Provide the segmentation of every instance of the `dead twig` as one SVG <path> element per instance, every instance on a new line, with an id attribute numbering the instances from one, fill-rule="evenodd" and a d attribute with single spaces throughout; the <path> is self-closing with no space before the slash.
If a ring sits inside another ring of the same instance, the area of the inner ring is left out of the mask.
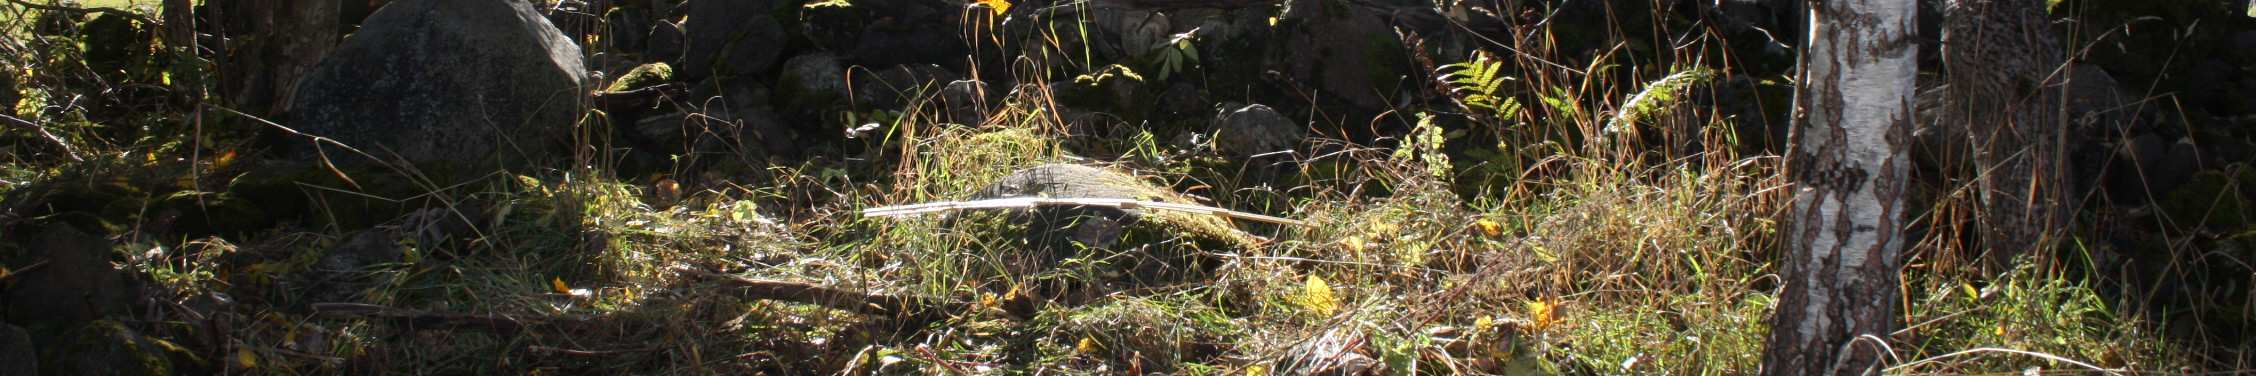
<path id="1" fill-rule="evenodd" d="M 511 333 L 522 331 L 528 326 L 525 320 L 507 315 L 491 314 L 468 314 L 436 312 L 357 303 L 314 303 L 312 307 L 316 316 L 336 318 L 372 318 L 385 319 L 403 322 L 412 329 L 432 327 L 441 328 L 482 328 Z"/>
<path id="2" fill-rule="evenodd" d="M 39 4 L 21 0 L 7 0 L 8 2 L 31 9 L 58 12 L 89 13 L 100 13 L 121 16 L 146 24 L 162 24 L 146 16 L 127 10 L 104 7 L 77 7 Z"/>
<path id="3" fill-rule="evenodd" d="M 534 352 L 543 354 L 572 356 L 579 357 L 604 357 L 637 353 L 645 353 L 659 350 L 659 348 L 653 347 L 612 350 L 589 350 L 569 349 L 547 346 L 533 345 L 535 346 L 528 346 L 527 350 Z"/>
<path id="4" fill-rule="evenodd" d="M 911 318 L 915 319 L 934 318 L 937 313 L 959 308 L 964 304 L 899 295 L 893 295 L 828 287 L 802 282 L 761 279 L 694 269 L 685 267 L 675 269 L 682 273 L 725 283 L 742 290 L 753 299 L 773 300 L 816 305 L 828 308 L 865 314 Z"/>
<path id="5" fill-rule="evenodd" d="M 66 156 L 75 161 L 82 161 L 84 160 L 78 153 L 75 148 L 62 138 L 50 132 L 42 125 L 23 119 L 3 114 L 0 114 L 0 122 L 4 122 L 10 124 L 26 128 L 35 132 L 62 150 Z"/>
<path id="6" fill-rule="evenodd" d="M 1232 219 L 1296 226 L 1307 226 L 1303 221 L 1199 205 L 1132 199 L 1019 197 L 1010 198 L 964 201 L 948 201 L 920 204 L 889 206 L 865 209 L 861 212 L 866 217 L 893 217 L 964 210 L 1001 209 L 1017 209 L 1044 206 L 1105 207 L 1125 210 L 1134 209 L 1155 209 L 1207 215 L 1214 215 Z"/>

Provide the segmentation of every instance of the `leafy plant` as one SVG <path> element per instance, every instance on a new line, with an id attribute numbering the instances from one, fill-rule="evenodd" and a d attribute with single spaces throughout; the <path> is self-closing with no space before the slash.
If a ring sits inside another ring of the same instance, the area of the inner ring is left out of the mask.
<path id="1" fill-rule="evenodd" d="M 1502 90 L 1506 82 L 1518 80 L 1513 77 L 1502 75 L 1503 64 L 1486 51 L 1476 51 L 1470 60 L 1462 62 L 1443 65 L 1437 69 L 1437 78 L 1449 88 L 1456 103 L 1469 111 L 1503 119 L 1513 119 L 1518 117 L 1522 107 L 1515 98 L 1505 95 Z"/>

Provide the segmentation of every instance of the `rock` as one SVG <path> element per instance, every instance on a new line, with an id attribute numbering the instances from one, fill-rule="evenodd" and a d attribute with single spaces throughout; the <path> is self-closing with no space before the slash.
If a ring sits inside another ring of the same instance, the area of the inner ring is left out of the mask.
<path id="1" fill-rule="evenodd" d="M 2105 171 L 2100 184 L 2104 185 L 2112 202 L 2116 204 L 2144 204 L 2149 196 L 2166 190 L 2149 190 L 2147 174 L 2152 172 L 2168 155 L 2170 146 L 2157 135 L 2149 133 L 2137 136 L 2118 144 L 2111 161 L 2105 164 Z"/>
<path id="2" fill-rule="evenodd" d="M 588 0 L 551 0 L 542 2 L 535 7 L 547 20 L 572 40 L 585 40 L 586 36 L 595 35 L 608 18 L 597 13 L 603 10 L 592 8 Z"/>
<path id="3" fill-rule="evenodd" d="M 1185 82 L 1177 82 L 1172 84 L 1157 97 L 1154 109 L 1160 116 L 1171 118 L 1191 117 L 1211 114 L 1213 101 L 1196 85 Z"/>
<path id="4" fill-rule="evenodd" d="M 744 76 L 758 74 L 772 68 L 784 50 L 786 34 L 780 23 L 771 16 L 776 4 L 766 0 L 704 0 L 689 2 L 687 11 L 690 16 L 682 26 L 687 45 L 679 65 L 685 78 L 698 79 L 713 76 Z"/>
<path id="5" fill-rule="evenodd" d="M 66 224 L 48 223 L 22 226 L 13 231 L 11 239 L 32 239 L 22 244 L 9 244 L 15 249 L 0 248 L 0 255 L 14 275 L 0 292 L 0 303 L 6 322 L 39 330 L 52 330 L 71 327 L 110 315 L 126 313 L 138 292 L 125 273 L 112 266 L 113 244 L 103 236 L 84 233 Z"/>
<path id="6" fill-rule="evenodd" d="M 1391 105 L 1389 101 L 1399 91 L 1419 88 L 1422 84 L 1404 82 L 1412 72 L 1405 59 L 1409 52 L 1381 13 L 1364 10 L 1342 0 L 1292 0 L 1278 22 L 1283 40 L 1274 41 L 1265 63 L 1280 73 L 1289 86 L 1328 102 L 1319 104 L 1341 117 L 1330 120 L 1351 123 L 1367 121 Z"/>
<path id="7" fill-rule="evenodd" d="M 2250 199 L 2239 190 L 2244 187 L 2256 188 L 2256 171 L 2250 171 L 2245 166 L 2235 165 L 2219 170 L 2200 171 L 2181 187 L 2165 194 L 2157 204 L 2160 214 L 2168 215 L 2170 221 L 2190 227 L 2198 227 L 2212 233 L 2239 233 L 2250 225 Z"/>
<path id="8" fill-rule="evenodd" d="M 382 230 L 367 230 L 356 233 L 328 250 L 310 270 L 324 275 L 320 277 L 337 277 L 361 272 L 374 265 L 402 262 L 406 255 L 400 239 L 397 234 Z"/>
<path id="9" fill-rule="evenodd" d="M 792 107 L 806 109 L 830 105 L 844 98 L 848 90 L 845 72 L 839 60 L 835 55 L 825 52 L 818 52 L 794 57 L 785 62 L 779 81 L 778 88 Z"/>
<path id="10" fill-rule="evenodd" d="M 553 141 L 560 141 L 579 114 L 578 102 L 590 84 L 580 48 L 525 2 L 510 0 L 399 0 L 375 12 L 362 28 L 300 83 L 293 125 L 310 134 L 325 136 L 387 158 L 385 149 L 412 162 L 518 160 L 546 156 Z M 316 159 L 312 142 L 294 142 L 299 160 Z M 366 163 L 356 157 L 331 158 L 341 163 Z M 342 154 L 332 146 L 322 146 L 332 156 Z"/>
<path id="11" fill-rule="evenodd" d="M 677 64 L 681 62 L 686 43 L 686 36 L 680 25 L 672 22 L 661 21 L 649 28 L 645 48 L 642 53 L 654 61 L 667 62 Z"/>
<path id="12" fill-rule="evenodd" d="M 916 95 L 929 93 L 939 89 L 942 83 L 955 81 L 955 74 L 937 65 L 931 64 L 911 64 L 891 67 L 874 71 L 858 71 L 851 76 L 852 90 L 850 94 L 856 106 L 862 109 L 898 109 L 904 106 Z"/>
<path id="13" fill-rule="evenodd" d="M 957 80 L 950 83 L 942 89 L 939 97 L 941 106 L 947 112 L 942 115 L 948 121 L 960 124 L 976 124 L 986 121 L 990 94 L 989 88 L 984 82 L 976 80 Z"/>
<path id="14" fill-rule="evenodd" d="M 699 84 L 690 98 L 707 98 L 697 101 L 704 116 L 686 116 L 677 121 L 656 118 L 653 122 L 638 123 L 638 132 L 647 140 L 654 143 L 667 153 L 683 155 L 734 151 L 756 156 L 771 155 L 796 155 L 799 151 L 800 130 L 788 126 L 779 120 L 772 103 L 769 89 L 757 82 L 745 79 L 723 79 L 717 84 Z"/>
<path id="15" fill-rule="evenodd" d="M 855 8 L 865 8 L 865 13 L 855 21 L 825 28 L 860 27 L 850 51 L 851 60 L 859 65 L 882 69 L 900 65 L 919 64 L 938 64 L 954 71 L 963 71 L 968 64 L 965 42 L 960 36 L 964 30 L 955 19 L 961 9 L 945 6 L 943 2 L 917 1 L 880 1 L 866 7 L 859 4 Z"/>
<path id="16" fill-rule="evenodd" d="M 1280 151 L 1291 152 L 1307 135 L 1304 127 L 1264 105 L 1254 104 L 1230 111 L 1220 116 L 1213 123 L 1215 150 L 1223 155 L 1242 160 Z"/>
<path id="17" fill-rule="evenodd" d="M 2068 87 L 2065 91 L 2069 120 L 2086 137 L 2102 136 L 2106 133 L 2120 134 L 2144 130 L 2132 123 L 2138 119 L 2136 110 L 2131 104 L 2137 96 L 2124 89 L 2107 71 L 2095 65 L 2078 63 L 2070 66 Z"/>
<path id="18" fill-rule="evenodd" d="M 89 323 L 65 333 L 54 346 L 44 346 L 49 352 L 42 354 L 44 369 L 51 369 L 53 374 L 76 375 L 172 375 L 175 370 L 171 358 L 179 347 L 145 335 L 116 321 L 102 320 Z"/>
<path id="19" fill-rule="evenodd" d="M 39 363 L 37 349 L 29 333 L 22 328 L 0 322 L 0 375 L 38 375 Z"/>
<path id="20" fill-rule="evenodd" d="M 656 18 L 645 8 L 628 6 L 615 8 L 605 15 L 606 25 L 604 39 L 609 45 L 611 51 L 622 51 L 641 52 L 646 51 L 651 36 L 649 32 L 655 25 Z"/>

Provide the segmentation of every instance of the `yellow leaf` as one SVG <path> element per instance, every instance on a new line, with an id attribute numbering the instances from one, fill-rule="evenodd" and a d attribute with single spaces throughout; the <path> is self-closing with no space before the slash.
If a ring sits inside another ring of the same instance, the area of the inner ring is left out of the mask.
<path id="1" fill-rule="evenodd" d="M 1543 330 L 1552 326 L 1556 321 L 1556 304 L 1542 299 L 1528 301 L 1526 304 L 1527 311 L 1533 327 L 1537 330 Z"/>
<path id="2" fill-rule="evenodd" d="M 1483 218 L 1474 223 L 1476 229 L 1482 234 L 1488 237 L 1497 237 L 1502 235 L 1502 229 L 1501 224 L 1493 220 Z"/>
<path id="3" fill-rule="evenodd" d="M 1359 253 L 1364 251 L 1366 248 L 1366 243 L 1362 236 L 1351 236 L 1342 240 L 1342 244 L 1350 251 Z"/>
<path id="4" fill-rule="evenodd" d="M 1259 365 L 1253 365 L 1247 367 L 1245 370 L 1245 376 L 1266 376 L 1270 374 L 1267 369 Z"/>
<path id="5" fill-rule="evenodd" d="M 1076 353 L 1083 354 L 1093 354 L 1097 349 L 1097 342 L 1091 337 L 1084 337 L 1078 341 L 1075 347 Z"/>
<path id="6" fill-rule="evenodd" d="M 1339 300 L 1327 283 L 1321 278 L 1312 274 L 1305 280 L 1303 295 L 1300 300 L 1305 309 L 1322 316 L 1329 316 L 1338 311 Z"/>
<path id="7" fill-rule="evenodd" d="M 1374 238 L 1390 238 L 1400 233 L 1401 228 L 1399 225 L 1391 223 L 1380 223 L 1371 226 L 1368 230 L 1367 234 Z"/>
<path id="8" fill-rule="evenodd" d="M 568 294 L 572 291 L 567 284 L 558 276 L 551 281 L 551 286 L 556 293 L 564 294 Z"/>
<path id="9" fill-rule="evenodd" d="M 980 4 L 991 8 L 995 15 L 999 16 L 1005 14 L 1013 4 L 1007 0 L 975 0 L 977 4 Z"/>
<path id="10" fill-rule="evenodd" d="M 0 280 L 4 280 L 12 274 L 11 270 L 4 266 L 0 266 Z"/>
<path id="11" fill-rule="evenodd" d="M 257 368 L 258 360 L 256 354 L 251 351 L 248 347 L 238 347 L 235 357 L 236 364 L 239 368 L 246 369 L 253 369 Z"/>
<path id="12" fill-rule="evenodd" d="M 223 169 L 232 164 L 237 159 L 237 153 L 233 150 L 227 150 L 214 158 L 211 167 L 214 169 Z"/>

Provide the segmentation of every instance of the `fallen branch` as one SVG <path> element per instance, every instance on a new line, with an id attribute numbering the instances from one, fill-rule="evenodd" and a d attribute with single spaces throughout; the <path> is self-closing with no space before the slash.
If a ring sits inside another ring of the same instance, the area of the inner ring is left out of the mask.
<path id="1" fill-rule="evenodd" d="M 83 158 L 79 156 L 75 148 L 65 140 L 48 131 L 44 126 L 27 120 L 3 114 L 0 114 L 0 121 L 30 129 L 57 146 L 62 149 L 65 155 L 74 161 L 83 161 Z"/>
<path id="2" fill-rule="evenodd" d="M 815 305 L 838 310 L 874 315 L 902 317 L 935 317 L 935 313 L 947 311 L 963 304 L 924 299 L 913 297 L 840 289 L 801 282 L 759 279 L 682 267 L 675 270 L 683 273 L 725 283 L 742 290 L 753 299 L 773 300 Z"/>
<path id="3" fill-rule="evenodd" d="M 861 212 L 866 217 L 893 217 L 964 210 L 1016 209 L 1044 206 L 1105 207 L 1125 210 L 1134 209 L 1155 209 L 1207 215 L 1214 215 L 1232 219 L 1262 222 L 1283 225 L 1308 226 L 1302 221 L 1198 205 L 1144 200 L 1104 198 L 1069 198 L 1019 197 L 1011 198 L 963 201 L 948 201 L 920 204 L 889 206 L 865 209 Z"/>
<path id="4" fill-rule="evenodd" d="M 651 347 L 630 349 L 610 350 L 583 350 L 534 345 L 527 347 L 527 350 L 538 353 L 553 355 L 560 355 L 582 357 L 604 357 L 627 354 L 652 352 L 660 349 L 656 347 Z"/>
<path id="5" fill-rule="evenodd" d="M 7 0 L 8 2 L 31 9 L 48 11 L 82 13 L 101 13 L 115 15 L 128 18 L 146 24 L 162 24 L 146 16 L 130 11 L 106 7 L 78 7 L 37 4 L 22 0 Z"/>

